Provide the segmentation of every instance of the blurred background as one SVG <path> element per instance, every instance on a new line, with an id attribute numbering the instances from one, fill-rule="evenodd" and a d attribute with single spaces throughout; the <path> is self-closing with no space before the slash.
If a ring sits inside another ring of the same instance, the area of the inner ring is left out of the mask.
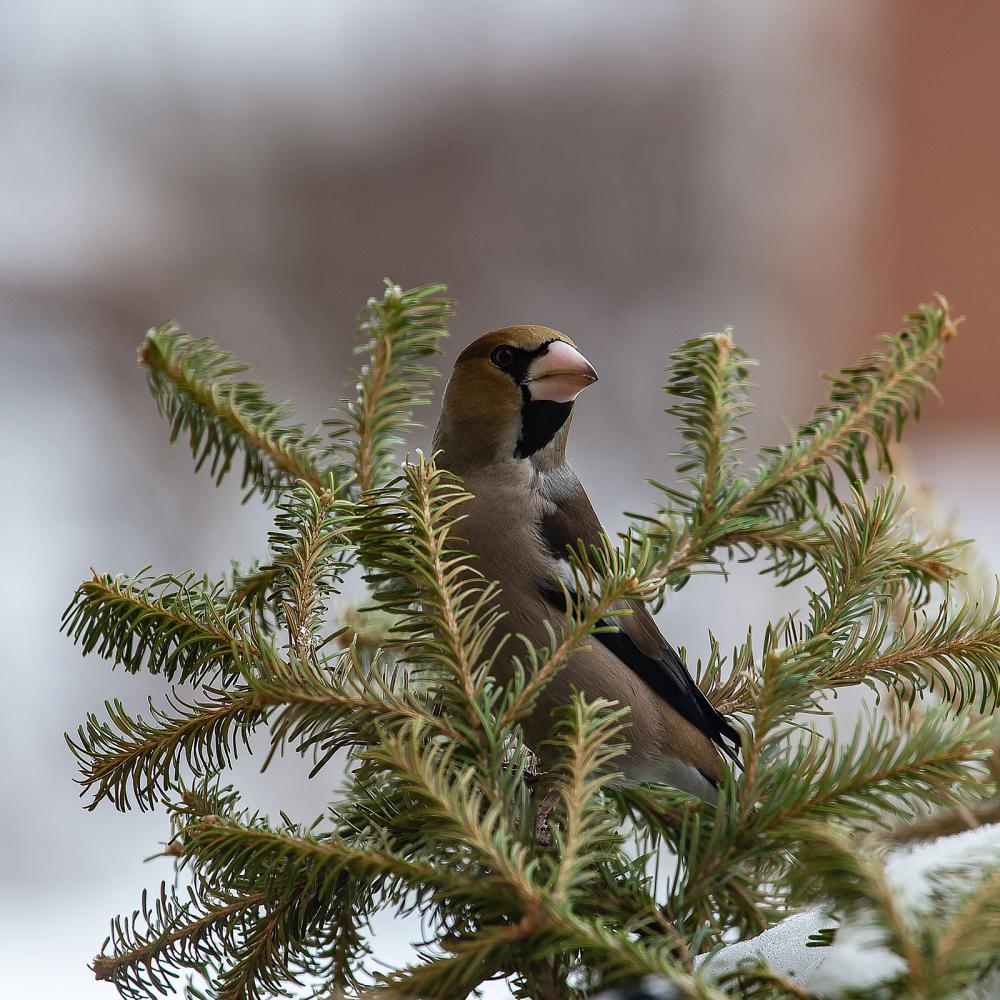
<path id="1" fill-rule="evenodd" d="M 141 889 L 171 875 L 162 858 L 144 863 L 167 835 L 163 816 L 83 810 L 62 736 L 112 695 L 134 708 L 163 690 L 152 679 L 116 674 L 58 634 L 59 615 L 89 568 L 221 571 L 263 551 L 271 513 L 193 474 L 186 450 L 170 447 L 134 359 L 145 329 L 170 317 L 253 362 L 275 397 L 295 399 L 306 422 L 321 420 L 352 365 L 354 315 L 387 274 L 403 286 L 444 280 L 460 303 L 442 370 L 469 339 L 498 326 L 530 321 L 563 329 L 580 344 L 603 376 L 578 407 L 570 456 L 610 528 L 655 499 L 644 477 L 668 478 L 677 437 L 661 412 L 664 358 L 679 341 L 733 323 L 738 341 L 762 362 L 752 444 L 786 439 L 785 422 L 803 419 L 823 391 L 818 371 L 847 365 L 919 302 L 940 290 L 968 317 L 921 423 L 909 436 L 915 472 L 999 566 L 1000 411 L 996 393 L 1000 147 L 1000 6 L 970 0 L 818 3 L 664 0 L 615 5 L 574 0 L 501 3 L 195 0 L 5 0 L 0 6 L 0 387 L 6 474 L 1 499 L 6 571 L 0 578 L 2 697 L 0 800 L 0 962 L 4 995 L 40 998 L 113 996 L 87 969 L 113 914 L 136 906 Z M 661 615 L 669 636 L 698 656 L 710 626 L 727 644 L 798 600 L 747 571 L 690 586 Z M 237 771 L 251 802 L 308 819 L 321 808 L 336 774 L 308 786 L 295 759 L 259 776 L 251 759 Z M 380 954 L 404 960 L 411 930 L 387 920 L 377 928 Z"/>

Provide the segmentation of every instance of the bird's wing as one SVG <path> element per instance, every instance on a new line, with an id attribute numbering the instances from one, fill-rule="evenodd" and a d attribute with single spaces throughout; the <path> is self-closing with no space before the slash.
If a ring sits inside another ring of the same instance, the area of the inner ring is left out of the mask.
<path id="1" fill-rule="evenodd" d="M 716 743 L 727 755 L 736 761 L 740 740 L 737 730 L 711 703 L 695 682 L 677 653 L 662 635 L 647 607 L 642 601 L 622 602 L 629 612 L 601 622 L 604 628 L 594 636 L 680 714 Z M 567 547 L 575 547 L 581 541 L 588 547 L 601 544 L 604 531 L 583 487 L 576 480 L 572 488 L 551 499 L 556 507 L 543 517 L 540 528 L 543 539 L 551 554 L 557 560 L 567 560 Z M 539 581 L 546 599 L 556 607 L 566 611 L 561 592 L 549 583 Z"/>

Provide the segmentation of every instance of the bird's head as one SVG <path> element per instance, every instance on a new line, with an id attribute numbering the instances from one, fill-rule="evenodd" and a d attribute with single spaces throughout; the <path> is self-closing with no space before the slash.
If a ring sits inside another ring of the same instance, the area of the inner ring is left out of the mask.
<path id="1" fill-rule="evenodd" d="M 599 378 L 595 370 L 567 336 L 546 327 L 527 325 L 500 329 L 477 339 L 459 355 L 446 390 L 434 446 L 444 452 L 444 464 L 458 472 L 508 459 L 525 459 L 547 455 L 561 461 L 573 403 L 581 391 Z"/>

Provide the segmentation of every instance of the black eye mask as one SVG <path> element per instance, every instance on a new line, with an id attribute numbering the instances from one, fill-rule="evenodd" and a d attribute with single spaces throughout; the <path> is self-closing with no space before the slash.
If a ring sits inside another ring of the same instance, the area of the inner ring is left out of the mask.
<path id="1" fill-rule="evenodd" d="M 494 349 L 490 356 L 490 360 L 493 365 L 510 376 L 512 380 L 523 388 L 528 375 L 528 370 L 533 360 L 547 352 L 549 344 L 553 341 L 549 341 L 531 351 L 511 345 L 502 345 Z"/>

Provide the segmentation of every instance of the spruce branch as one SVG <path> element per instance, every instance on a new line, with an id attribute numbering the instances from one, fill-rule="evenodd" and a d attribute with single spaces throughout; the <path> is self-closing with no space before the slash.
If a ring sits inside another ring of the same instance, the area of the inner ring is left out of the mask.
<path id="1" fill-rule="evenodd" d="M 345 404 L 338 416 L 327 421 L 334 445 L 347 451 L 351 458 L 359 492 L 363 495 L 395 478 L 397 467 L 392 451 L 416 425 L 412 416 L 413 407 L 426 405 L 430 398 L 429 383 L 436 372 L 423 362 L 440 351 L 440 340 L 447 335 L 444 323 L 453 314 L 453 301 L 441 296 L 446 286 L 433 284 L 405 291 L 386 278 L 382 300 L 370 298 L 360 317 L 358 333 L 369 339 L 360 350 L 367 353 L 367 361 L 357 376 L 355 398 Z"/>
<path id="2" fill-rule="evenodd" d="M 487 647 L 500 614 L 494 604 L 498 586 L 483 579 L 452 539 L 461 515 L 454 512 L 469 498 L 457 480 L 420 455 L 415 463 L 404 466 L 402 478 L 372 498 L 362 511 L 360 559 L 369 569 L 368 580 L 373 586 L 378 607 L 394 617 L 399 656 L 426 675 L 446 702 L 458 706 L 470 734 L 482 729 L 480 706 L 491 660 Z"/>
<path id="3" fill-rule="evenodd" d="M 745 509 L 759 503 L 780 504 L 791 510 L 809 512 L 803 501 L 815 498 L 820 490 L 835 499 L 834 469 L 840 469 L 853 482 L 865 482 L 869 479 L 868 447 L 873 446 L 877 467 L 892 469 L 888 443 L 898 439 L 908 418 L 919 417 L 921 396 L 931 388 L 941 366 L 946 345 L 956 334 L 956 323 L 951 318 L 948 303 L 943 298 L 908 316 L 902 332 L 882 337 L 885 349 L 828 378 L 831 387 L 829 401 L 817 409 L 811 420 L 799 428 L 792 443 L 768 450 L 757 482 L 740 502 Z"/>
<path id="4" fill-rule="evenodd" d="M 987 611 L 968 603 L 955 606 L 946 593 L 932 617 L 925 611 L 915 612 L 907 600 L 899 612 L 901 587 L 915 588 L 922 600 L 927 582 L 915 564 L 923 560 L 913 536 L 907 533 L 900 512 L 903 495 L 890 481 L 870 497 L 855 488 L 852 503 L 840 505 L 837 515 L 823 526 L 824 542 L 814 565 L 825 587 L 810 591 L 809 621 L 798 627 L 791 619 L 766 632 L 765 645 L 778 660 L 800 664 L 790 676 L 806 681 L 800 701 L 787 703 L 792 712 L 804 709 L 807 701 L 822 690 L 860 684 L 916 693 L 941 689 L 958 708 L 979 702 L 981 711 L 993 710 L 1000 695 L 1000 616 L 996 600 Z M 768 700 L 759 698 L 754 653 L 748 644 L 733 655 L 734 670 L 724 679 L 721 659 L 715 645 L 705 672 L 708 694 L 725 711 L 748 712 Z M 775 638 L 782 630 L 790 633 L 793 641 L 778 651 Z M 953 558 L 958 550 L 950 549 L 947 558 Z M 900 617 L 907 627 L 898 627 Z"/>
<path id="5" fill-rule="evenodd" d="M 182 578 L 169 575 L 151 577 L 142 571 L 134 576 L 95 575 L 80 585 L 62 618 L 62 629 L 80 645 L 83 656 L 94 652 L 133 673 L 143 670 L 182 682 L 205 682 L 217 677 L 229 682 L 240 675 L 236 660 L 251 658 L 264 640 L 250 632 L 242 611 L 227 604 L 224 586 L 190 574 Z"/>
<path id="6" fill-rule="evenodd" d="M 917 531 L 895 483 L 864 489 L 872 471 L 888 468 L 887 444 L 916 412 L 955 330 L 945 303 L 925 307 L 878 353 L 831 379 L 831 397 L 785 446 L 765 450 L 755 472 L 740 465 L 751 365 L 726 330 L 675 350 L 666 387 L 683 436 L 679 485 L 661 487 L 668 503 L 614 545 L 578 546 L 570 555 L 570 578 L 550 584 L 563 600 L 543 645 L 502 639 L 498 585 L 482 577 L 462 541 L 463 485 L 422 456 L 397 471 L 393 451 L 412 425 L 412 406 L 426 400 L 429 370 L 451 308 L 438 285 L 404 292 L 390 284 L 360 319 L 368 356 L 351 403 L 332 421 L 327 443 L 292 423 L 290 407 L 271 403 L 230 356 L 173 328 L 152 332 L 142 353 L 157 401 L 218 481 L 241 456 L 245 488 L 278 502 L 267 558 L 219 585 L 193 576 L 96 577 L 80 585 L 62 625 L 85 651 L 198 688 L 134 718 L 114 701 L 69 738 L 91 805 L 108 798 L 121 809 L 166 803 L 173 835 L 165 850 L 190 884 L 117 921 L 94 971 L 128 998 L 166 994 L 184 969 L 200 977 L 192 998 L 251 1000 L 276 995 L 465 997 L 490 978 L 507 977 L 518 998 L 568 1000 L 629 978 L 657 975 L 684 997 L 810 997 L 809 991 L 771 969 L 744 970 L 727 984 L 711 985 L 692 972 L 700 955 L 725 940 L 763 930 L 812 894 L 837 911 L 873 918 L 906 967 L 891 988 L 915 996 L 938 994 L 989 969 L 998 941 L 994 876 L 946 900 L 949 916 L 935 924 L 899 912 L 880 864 L 858 849 L 989 819 L 997 760 L 972 707 L 992 711 L 1000 698 L 1000 612 L 947 591 L 964 567 L 960 546 Z M 744 772 L 727 771 L 712 805 L 664 786 L 620 784 L 614 768 L 629 729 L 622 707 L 574 694 L 552 731 L 538 775 L 520 726 L 570 657 L 639 601 L 654 601 L 695 571 L 759 556 L 779 584 L 812 572 L 805 610 L 755 630 L 726 658 L 712 636 L 699 681 L 716 706 L 742 715 Z M 260 724 L 269 728 L 272 755 L 290 748 L 312 757 L 312 775 L 347 750 L 346 784 L 324 815 L 309 825 L 249 812 L 219 775 Z M 910 699 L 945 698 L 898 728 L 867 722 L 824 738 L 802 726 L 828 690 L 858 683 Z M 420 917 L 426 939 L 417 963 L 375 974 L 368 961 L 371 917 L 382 908 Z M 356 564 L 373 590 L 371 606 L 329 624 L 327 608 Z M 548 844 L 535 837 L 535 810 L 543 789 L 558 796 Z M 501 685 L 492 669 L 501 657 L 513 667 L 513 679 Z"/>
<path id="7" fill-rule="evenodd" d="M 433 697 L 406 684 L 399 671 L 379 656 L 371 663 L 364 663 L 355 644 L 332 661 L 292 656 L 285 660 L 278 657 L 261 657 L 249 682 L 255 704 L 266 711 L 275 749 L 293 743 L 300 753 L 316 746 L 320 756 L 313 770 L 314 775 L 339 750 L 356 744 L 377 741 L 380 729 L 388 730 L 411 721 L 420 721 L 432 731 L 450 740 L 460 740 L 463 734 L 448 718 L 437 711 Z"/>
<path id="8" fill-rule="evenodd" d="M 129 918 L 115 917 L 105 949 L 111 944 L 112 954 L 104 952 L 95 958 L 92 967 L 97 980 L 112 982 L 125 1000 L 141 1000 L 170 994 L 179 975 L 175 968 L 203 969 L 211 962 L 222 960 L 238 933 L 239 923 L 245 912 L 254 912 L 266 903 L 266 893 L 228 894 L 221 892 L 211 903 L 203 904 L 190 889 L 187 901 L 181 902 L 177 894 L 163 883 L 155 901 L 150 905 L 147 893 L 143 893 L 141 907 Z"/>
<path id="9" fill-rule="evenodd" d="M 763 572 L 773 574 L 780 584 L 788 584 L 810 572 L 826 551 L 828 539 L 824 524 L 790 522 L 783 524 L 768 524 L 733 533 L 728 537 L 735 551 L 748 561 L 763 553 L 768 559 Z M 946 583 L 963 575 L 964 571 L 955 559 L 968 543 L 960 540 L 939 545 L 923 538 L 909 536 L 902 539 L 898 560 L 900 567 L 921 603 L 930 596 L 933 585 Z"/>
<path id="10" fill-rule="evenodd" d="M 794 579 L 808 568 L 804 553 L 793 544 L 795 534 L 811 521 L 821 496 L 836 500 L 834 470 L 841 470 L 851 482 L 866 482 L 869 476 L 868 452 L 872 447 L 878 468 L 891 468 L 888 449 L 890 440 L 897 439 L 907 418 L 918 416 L 921 396 L 931 387 L 942 362 L 946 345 L 956 334 L 958 322 L 952 319 L 947 302 L 942 298 L 908 317 L 900 334 L 882 337 L 886 348 L 829 378 L 831 389 L 829 401 L 818 408 L 811 419 L 797 428 L 789 445 L 765 449 L 754 478 L 738 481 L 709 521 L 683 517 L 689 496 L 667 488 L 668 498 L 681 504 L 680 511 L 664 507 L 644 530 L 657 549 L 657 570 L 669 586 L 682 586 L 697 565 L 714 561 L 715 552 L 743 545 L 752 548 L 762 532 L 779 578 Z M 710 406 L 690 407 L 678 403 L 683 435 L 690 441 L 711 434 L 714 412 Z M 672 355 L 674 365 L 683 371 L 693 347 L 685 345 Z M 790 523 L 793 532 L 785 545 L 778 542 Z M 730 413 L 739 412 L 735 402 Z"/>
<path id="11" fill-rule="evenodd" d="M 460 900 L 470 903 L 480 897 L 477 882 L 451 864 L 440 864 L 422 856 L 405 856 L 381 844 L 360 837 L 357 844 L 335 833 L 316 834 L 286 825 L 283 829 L 272 829 L 262 820 L 212 816 L 200 818 L 181 828 L 178 836 L 179 856 L 194 864 L 200 885 L 236 884 L 260 887 L 271 899 L 298 900 L 309 907 L 326 922 L 337 919 L 340 907 L 351 900 L 354 912 L 363 916 L 377 901 L 402 901 L 411 891 L 431 900 Z"/>
<path id="12" fill-rule="evenodd" d="M 318 634 L 325 622 L 328 598 L 339 591 L 343 578 L 353 565 L 355 544 L 351 533 L 356 526 L 353 504 L 345 498 L 346 486 L 330 483 L 330 487 L 317 493 L 307 482 L 301 481 L 284 493 L 276 505 L 275 526 L 268 536 L 270 559 L 264 562 L 256 562 L 245 572 L 235 565 L 231 580 L 225 587 L 229 606 L 246 609 L 256 628 L 270 636 L 280 624 L 288 632 L 288 644 L 303 656 L 339 635 L 337 631 L 321 639 Z"/>
<path id="13" fill-rule="evenodd" d="M 171 442 L 186 435 L 198 470 L 208 463 L 210 472 L 217 485 L 231 470 L 235 457 L 242 454 L 241 485 L 248 498 L 258 492 L 266 501 L 284 487 L 302 479 L 319 491 L 329 485 L 321 438 L 292 422 L 291 404 L 269 402 L 261 384 L 235 379 L 249 368 L 207 339 L 193 339 L 172 321 L 150 331 L 139 351 L 139 362 L 147 368 L 150 391 L 171 427 Z"/>
<path id="14" fill-rule="evenodd" d="M 269 535 L 273 574 L 265 585 L 279 621 L 285 625 L 288 633 L 288 645 L 300 659 L 314 656 L 320 640 L 319 634 L 324 625 L 328 598 L 337 591 L 344 574 L 351 566 L 349 532 L 354 523 L 353 505 L 338 500 L 337 490 L 316 491 L 307 483 L 303 482 L 287 493 L 278 504 L 274 529 Z"/>
<path id="15" fill-rule="evenodd" d="M 559 859 L 550 890 L 554 899 L 559 900 L 586 890 L 587 885 L 595 879 L 597 865 L 617 852 L 620 844 L 615 816 L 600 798 L 600 792 L 618 776 L 613 769 L 613 762 L 624 750 L 621 740 L 625 710 L 612 710 L 612 704 L 601 700 L 589 703 L 579 693 L 573 699 L 554 741 L 554 749 L 562 751 L 560 764 L 556 770 L 556 780 L 563 807 L 565 829 L 557 836 Z"/>
<path id="16" fill-rule="evenodd" d="M 298 936 L 302 917 L 301 908 L 294 898 L 285 897 L 272 904 L 264 915 L 250 927 L 242 940 L 237 962 L 220 971 L 211 988 L 211 1000 L 263 1000 L 285 992 L 288 985 L 299 982 L 291 967 L 293 950 L 288 942 Z"/>
<path id="17" fill-rule="evenodd" d="M 528 865 L 526 848 L 511 828 L 506 816 L 506 802 L 490 801 L 477 780 L 476 768 L 453 764 L 456 747 L 424 739 L 423 726 L 415 721 L 377 746 L 364 751 L 360 757 L 383 767 L 401 789 L 421 802 L 425 822 L 434 823 L 433 836 L 469 850 L 482 866 L 482 883 L 494 885 L 496 900 L 507 899 L 511 905 L 530 909 L 540 902 L 541 890 L 531 873 L 534 866 Z"/>
<path id="18" fill-rule="evenodd" d="M 732 1000 L 729 996 L 702 978 L 692 974 L 677 963 L 668 938 L 657 941 L 639 940 L 619 933 L 617 928 L 600 919 L 585 919 L 569 914 L 554 919 L 554 930 L 562 937 L 562 949 L 582 949 L 585 957 L 599 962 L 605 973 L 605 981 L 611 984 L 630 981 L 649 974 L 677 988 L 681 996 L 688 1000 Z"/>
<path id="19" fill-rule="evenodd" d="M 994 712 L 1000 698 L 1000 607 L 996 596 L 987 611 L 968 602 L 956 604 L 945 598 L 933 616 L 924 614 L 914 620 L 914 628 L 897 630 L 885 647 L 869 658 L 859 655 L 846 660 L 840 665 L 838 682 L 846 684 L 876 682 L 899 689 L 911 699 L 918 694 L 940 692 L 958 710 L 977 704 L 980 712 Z"/>
<path id="20" fill-rule="evenodd" d="M 907 578 L 903 557 L 908 548 L 908 540 L 900 525 L 899 516 L 903 495 L 891 481 L 878 489 L 870 500 L 861 489 L 854 488 L 851 503 L 840 505 L 837 516 L 826 525 L 824 551 L 815 566 L 825 586 L 824 591 L 810 591 L 810 616 L 807 635 L 814 638 L 825 634 L 839 642 L 857 622 L 867 617 L 879 600 L 889 598 Z"/>
<path id="21" fill-rule="evenodd" d="M 83 794 L 92 793 L 89 810 L 108 798 L 121 812 L 129 809 L 133 801 L 141 809 L 152 809 L 179 780 L 182 760 L 189 771 L 202 774 L 227 767 L 240 746 L 249 750 L 250 736 L 263 717 L 246 688 L 230 691 L 205 689 L 206 700 L 188 703 L 175 693 L 168 700 L 168 709 L 158 709 L 149 698 L 150 720 L 128 714 L 119 700 L 104 703 L 109 721 L 105 723 L 92 713 L 78 730 L 77 740 L 66 739 L 81 768 Z"/>
<path id="22" fill-rule="evenodd" d="M 678 858 L 668 911 L 685 927 L 700 922 L 714 922 L 720 910 L 736 922 L 764 920 L 765 897 L 754 902 L 755 887 L 762 879 L 779 886 L 794 871 L 791 851 L 801 840 L 801 823 L 836 821 L 858 832 L 889 825 L 900 817 L 911 818 L 918 806 L 950 805 L 957 799 L 974 800 L 982 794 L 982 725 L 972 726 L 942 710 L 930 712 L 897 739 L 885 722 L 873 730 L 860 723 L 847 743 L 834 753 L 828 742 L 813 733 L 788 746 L 789 731 L 778 726 L 784 710 L 770 709 L 757 721 L 770 727 L 746 749 L 744 781 L 737 787 L 729 784 L 714 811 L 699 803 L 671 802 L 677 796 L 668 794 L 665 817 L 656 816 L 663 806 L 631 791 L 624 795 L 626 806 L 642 815 L 667 841 Z M 786 692 L 797 698 L 795 687 L 786 688 L 779 672 L 789 665 L 779 664 L 774 681 L 763 684 L 761 703 L 780 702 Z"/>
<path id="23" fill-rule="evenodd" d="M 749 368 L 756 363 L 734 344 L 731 328 L 686 343 L 672 353 L 666 392 L 676 400 L 665 411 L 677 419 L 685 442 L 676 471 L 691 488 L 691 497 L 658 483 L 660 488 L 686 505 L 696 525 L 708 531 L 716 509 L 726 507 L 726 496 L 734 487 L 734 476 L 738 466 L 738 449 L 746 437 L 740 422 L 751 410 L 748 400 Z"/>
<path id="24" fill-rule="evenodd" d="M 872 727 L 858 723 L 849 739 L 832 754 L 829 741 L 813 734 L 784 755 L 771 754 L 761 778 L 754 822 L 774 828 L 803 819 L 835 818 L 843 823 L 868 824 L 884 827 L 898 817 L 911 818 L 918 806 L 950 805 L 959 796 L 972 799 L 981 794 L 982 763 L 987 753 L 982 745 L 983 725 L 973 726 L 944 710 L 932 710 L 898 739 L 885 722 Z"/>

